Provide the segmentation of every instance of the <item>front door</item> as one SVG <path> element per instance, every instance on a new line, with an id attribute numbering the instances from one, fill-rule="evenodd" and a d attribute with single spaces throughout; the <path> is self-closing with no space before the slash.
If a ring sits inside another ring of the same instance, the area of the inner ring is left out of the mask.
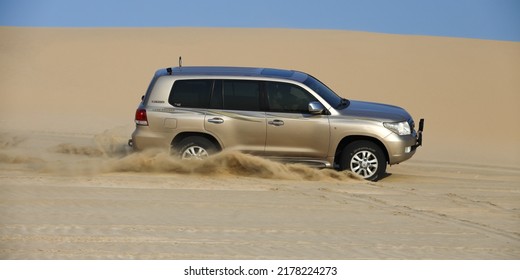
<path id="1" fill-rule="evenodd" d="M 268 156 L 279 157 L 293 157 L 315 159 L 325 159 L 328 153 L 330 136 L 329 119 L 327 115 L 314 115 L 309 113 L 308 106 L 309 102 L 318 101 L 312 95 L 304 89 L 296 85 L 287 83 L 275 82 L 268 82 L 266 86 L 266 92 L 268 107 L 268 112 L 266 113 L 267 129 L 265 154 Z"/>

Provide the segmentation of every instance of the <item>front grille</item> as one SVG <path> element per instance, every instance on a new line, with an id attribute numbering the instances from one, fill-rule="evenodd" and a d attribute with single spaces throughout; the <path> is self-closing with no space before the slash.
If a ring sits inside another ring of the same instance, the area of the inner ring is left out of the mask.
<path id="1" fill-rule="evenodd" d="M 415 127 L 415 123 L 414 123 L 413 119 L 410 119 L 406 122 L 408 122 L 410 127 L 411 131 L 414 131 Z"/>

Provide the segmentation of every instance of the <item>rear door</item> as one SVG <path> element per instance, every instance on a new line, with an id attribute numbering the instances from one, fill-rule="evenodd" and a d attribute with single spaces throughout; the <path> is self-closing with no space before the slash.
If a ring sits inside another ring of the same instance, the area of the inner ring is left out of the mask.
<path id="1" fill-rule="evenodd" d="M 265 149 L 266 131 L 266 124 L 265 113 L 261 108 L 261 82 L 252 80 L 216 80 L 214 86 L 209 109 L 205 117 L 205 129 L 219 139 L 224 148 L 230 150 L 237 150 L 248 153 L 262 155 Z"/>
<path id="2" fill-rule="evenodd" d="M 309 102 L 318 100 L 304 89 L 294 84 L 277 82 L 266 82 L 266 94 L 268 106 L 268 111 L 266 115 L 267 126 L 266 131 L 266 144 L 265 153 L 267 156 L 280 157 L 292 157 L 316 159 L 323 159 L 327 157 L 330 137 L 329 119 L 327 115 L 314 115 L 309 113 L 308 108 Z"/>

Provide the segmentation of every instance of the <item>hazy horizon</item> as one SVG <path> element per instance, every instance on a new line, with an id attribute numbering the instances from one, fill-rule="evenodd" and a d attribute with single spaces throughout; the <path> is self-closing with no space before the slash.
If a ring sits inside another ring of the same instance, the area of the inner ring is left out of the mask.
<path id="1" fill-rule="evenodd" d="M 369 1 L 347 1 L 328 0 L 313 2 L 264 0 L 260 1 L 236 1 L 228 0 L 212 1 L 208 0 L 180 1 L 153 0 L 149 1 L 125 1 L 123 6 L 120 1 L 105 1 L 101 0 L 83 1 L 50 0 L 46 1 L 28 0 L 5 0 L 0 2 L 0 26 L 51 27 L 163 27 L 274 28 L 334 30 L 343 30 L 392 34 L 437 36 L 520 42 L 520 1 L 509 0 L 437 1 L 412 1 L 408 0 L 390 1 L 379 0 Z"/>

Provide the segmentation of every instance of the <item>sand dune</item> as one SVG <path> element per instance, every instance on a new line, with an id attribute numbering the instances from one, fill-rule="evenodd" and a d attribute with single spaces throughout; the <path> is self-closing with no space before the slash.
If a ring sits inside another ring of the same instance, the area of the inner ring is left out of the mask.
<path id="1" fill-rule="evenodd" d="M 377 259 L 381 258 L 456 259 L 518 259 L 520 255 L 519 185 L 520 181 L 520 132 L 518 128 L 520 92 L 520 43 L 435 37 L 390 35 L 340 31 L 306 30 L 160 28 L 150 29 L 80 29 L 0 27 L 0 214 L 0 258 L 5 259 L 271 259 Z M 350 174 L 277 163 L 238 153 L 223 153 L 203 162 L 182 162 L 161 151 L 132 152 L 125 144 L 133 128 L 134 111 L 156 68 L 176 65 L 179 54 L 186 65 L 262 66 L 302 70 L 317 76 L 344 97 L 399 105 L 407 109 L 416 118 L 425 117 L 426 125 L 424 145 L 412 160 L 388 169 L 390 175 L 380 182 L 370 183 L 353 178 Z"/>
<path id="2" fill-rule="evenodd" d="M 127 29 L 41 29 L 0 27 L 1 94 L 0 113 L 2 127 L 29 127 L 33 129 L 84 132 L 96 132 L 122 125 L 128 125 L 130 132 L 134 110 L 150 79 L 156 69 L 177 64 L 178 57 L 182 54 L 185 65 L 220 65 L 277 67 L 306 71 L 318 77 L 344 97 L 394 104 L 407 108 L 415 118 L 426 117 L 425 147 L 416 157 L 420 159 L 520 166 L 520 132 L 516 124 L 520 117 L 518 106 L 520 102 L 520 43 L 435 37 L 388 35 L 344 31 L 237 29 L 191 29 L 187 28 Z"/>

